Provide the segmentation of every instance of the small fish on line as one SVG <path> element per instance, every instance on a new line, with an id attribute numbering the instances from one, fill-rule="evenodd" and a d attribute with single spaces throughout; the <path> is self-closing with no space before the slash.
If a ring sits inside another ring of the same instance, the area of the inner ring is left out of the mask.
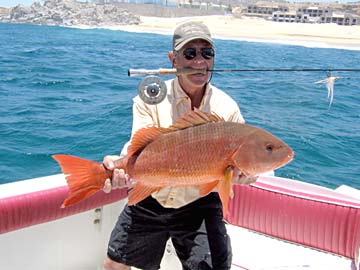
<path id="1" fill-rule="evenodd" d="M 335 81 L 339 79 L 341 77 L 334 76 L 330 76 L 325 79 L 315 82 L 315 84 L 321 84 L 319 83 L 325 84 L 326 87 L 328 91 L 329 106 L 331 106 L 332 102 L 333 102 L 334 90 L 334 85 Z"/>
<path id="2" fill-rule="evenodd" d="M 294 151 L 282 141 L 265 130 L 249 125 L 225 121 L 217 115 L 205 113 L 199 110 L 195 110 L 178 119 L 173 125 L 168 128 L 149 127 L 141 129 L 134 134 L 126 157 L 115 161 L 115 167 L 126 171 L 136 183 L 128 196 L 128 204 L 133 205 L 137 203 L 166 186 L 198 186 L 200 196 L 205 196 L 216 188 L 219 193 L 225 214 L 227 209 L 229 198 L 232 192 L 232 185 L 233 173 L 239 171 L 244 175 L 251 177 L 284 166 L 294 158 Z M 69 188 L 69 194 L 61 207 L 67 207 L 91 196 L 103 188 L 106 179 L 112 177 L 112 171 L 107 170 L 102 163 L 91 161 L 68 155 L 52 155 L 59 164 L 66 177 Z"/>

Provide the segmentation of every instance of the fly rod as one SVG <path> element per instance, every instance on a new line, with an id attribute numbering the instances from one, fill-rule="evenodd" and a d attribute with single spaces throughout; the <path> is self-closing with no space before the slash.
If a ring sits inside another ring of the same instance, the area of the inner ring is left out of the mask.
<path id="1" fill-rule="evenodd" d="M 217 73 L 245 72 L 329 72 L 327 73 L 336 72 L 360 72 L 360 69 L 338 68 L 289 68 L 272 68 L 266 69 L 268 68 L 260 69 L 208 69 L 210 70 L 202 69 L 193 69 L 187 68 L 183 69 L 167 68 L 161 68 L 157 69 L 128 69 L 128 76 L 132 77 L 139 76 L 157 75 L 160 76 L 170 75 L 191 74 L 202 73 L 204 74 L 208 72 Z"/>

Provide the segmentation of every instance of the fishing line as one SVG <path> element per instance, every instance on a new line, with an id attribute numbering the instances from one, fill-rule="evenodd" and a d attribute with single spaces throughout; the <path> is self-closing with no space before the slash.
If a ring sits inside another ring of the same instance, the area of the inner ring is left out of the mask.
<path id="1" fill-rule="evenodd" d="M 355 77 L 339 77 L 342 79 L 360 79 L 360 77 L 359 77 L 353 76 Z"/>
<path id="2" fill-rule="evenodd" d="M 309 68 L 303 68 L 299 69 L 295 68 L 290 69 L 272 68 L 270 69 L 217 69 L 207 70 L 210 72 L 259 72 L 360 72 L 360 69 L 329 69 L 321 68 L 317 69 Z"/>

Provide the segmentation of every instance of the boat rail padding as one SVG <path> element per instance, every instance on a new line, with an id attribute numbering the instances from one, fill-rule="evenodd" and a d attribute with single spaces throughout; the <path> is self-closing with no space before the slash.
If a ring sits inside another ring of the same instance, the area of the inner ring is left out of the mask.
<path id="1" fill-rule="evenodd" d="M 79 213 L 86 211 L 108 204 L 118 201 L 127 197 L 127 188 L 117 189 L 113 190 L 108 194 L 101 191 L 87 199 L 74 205 L 64 208 L 60 208 L 68 193 L 68 186 L 60 186 L 62 187 L 57 187 L 4 198 L 0 198 L 0 234 L 51 221 Z"/>
<path id="2" fill-rule="evenodd" d="M 226 220 L 231 224 L 288 241 L 300 244 L 324 251 L 332 253 L 352 259 L 353 269 L 359 269 L 360 231 L 360 201 L 337 193 L 329 189 L 320 190 L 319 186 L 294 181 L 287 179 L 282 180 L 288 184 L 283 187 L 277 178 L 275 183 L 271 185 L 271 177 L 265 177 L 265 181 L 259 180 L 253 185 L 234 185 L 234 197 L 230 202 Z"/>

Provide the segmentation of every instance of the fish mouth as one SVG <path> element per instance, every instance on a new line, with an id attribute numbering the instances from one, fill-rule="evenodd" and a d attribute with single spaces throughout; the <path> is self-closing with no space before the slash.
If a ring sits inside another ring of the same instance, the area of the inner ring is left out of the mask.
<path id="1" fill-rule="evenodd" d="M 280 162 L 278 162 L 278 163 L 273 170 L 275 170 L 279 168 L 284 166 L 289 163 L 293 160 L 295 155 L 294 151 L 290 148 L 289 147 L 288 152 L 284 159 Z"/>
<path id="2" fill-rule="evenodd" d="M 288 153 L 288 154 L 286 159 L 287 163 L 293 160 L 295 155 L 295 153 L 290 147 Z"/>
<path id="3" fill-rule="evenodd" d="M 245 176 L 250 177 L 258 176 L 261 174 L 278 169 L 284 166 L 293 160 L 295 155 L 294 151 L 290 148 L 288 148 L 286 153 L 283 158 L 274 163 L 270 166 L 269 167 L 260 169 L 255 167 L 254 167 L 253 171 L 251 168 L 247 171 L 243 169 L 241 169 L 241 173 Z"/>

